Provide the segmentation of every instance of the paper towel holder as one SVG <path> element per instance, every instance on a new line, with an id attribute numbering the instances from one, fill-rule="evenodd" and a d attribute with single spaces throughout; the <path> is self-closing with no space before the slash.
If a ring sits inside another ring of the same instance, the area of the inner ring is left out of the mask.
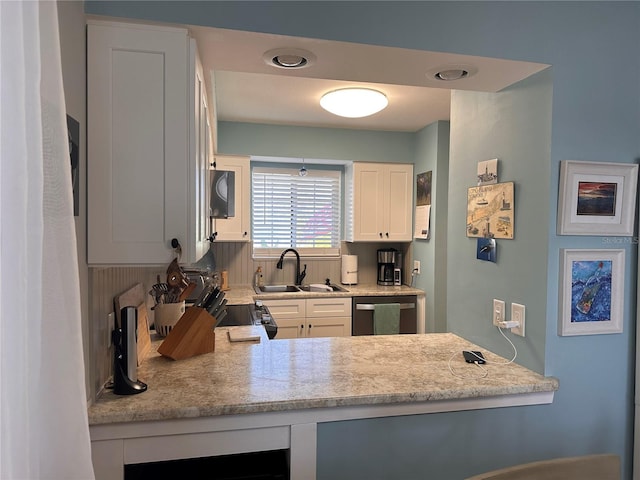
<path id="1" fill-rule="evenodd" d="M 344 285 L 356 285 L 358 282 L 358 266 L 357 262 L 358 258 L 357 255 L 342 255 L 341 283 Z"/>

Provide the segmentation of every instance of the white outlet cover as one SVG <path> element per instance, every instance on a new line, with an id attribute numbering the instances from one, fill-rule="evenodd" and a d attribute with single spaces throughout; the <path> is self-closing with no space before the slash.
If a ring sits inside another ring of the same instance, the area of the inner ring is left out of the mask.
<path id="1" fill-rule="evenodd" d="M 497 299 L 493 299 L 492 318 L 492 322 L 494 326 L 499 326 L 500 322 L 505 321 L 505 302 L 501 300 Z"/>
<path id="2" fill-rule="evenodd" d="M 521 304 L 513 303 L 511 305 L 511 321 L 516 321 L 520 322 L 520 327 L 514 327 L 510 329 L 512 333 L 524 337 L 525 335 L 525 306 Z"/>

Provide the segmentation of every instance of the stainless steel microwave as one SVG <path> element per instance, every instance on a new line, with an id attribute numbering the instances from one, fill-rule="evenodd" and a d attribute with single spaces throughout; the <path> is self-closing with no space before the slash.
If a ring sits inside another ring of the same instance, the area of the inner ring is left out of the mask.
<path id="1" fill-rule="evenodd" d="M 226 218 L 235 216 L 235 172 L 231 171 L 215 170 L 210 170 L 210 177 L 211 184 L 210 195 L 210 218 Z"/>

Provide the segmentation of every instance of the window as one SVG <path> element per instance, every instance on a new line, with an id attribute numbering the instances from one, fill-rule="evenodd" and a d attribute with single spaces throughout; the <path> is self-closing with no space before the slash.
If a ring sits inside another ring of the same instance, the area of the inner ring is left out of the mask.
<path id="1" fill-rule="evenodd" d="M 294 248 L 302 254 L 309 256 L 337 256 L 340 252 L 341 171 L 332 170 L 307 170 L 307 175 L 302 177 L 297 169 L 256 167 L 252 171 L 252 225 L 254 256 L 278 256 L 285 248 Z"/>

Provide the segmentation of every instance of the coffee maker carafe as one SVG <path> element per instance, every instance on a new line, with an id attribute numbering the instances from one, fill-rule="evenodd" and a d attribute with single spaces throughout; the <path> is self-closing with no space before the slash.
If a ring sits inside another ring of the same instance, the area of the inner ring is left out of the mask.
<path id="1" fill-rule="evenodd" d="M 387 249 L 381 249 L 377 250 L 378 273 L 377 278 L 377 285 L 392 286 L 395 284 L 394 277 L 395 277 L 394 273 L 398 261 L 399 253 L 396 249 L 391 248 Z"/>

